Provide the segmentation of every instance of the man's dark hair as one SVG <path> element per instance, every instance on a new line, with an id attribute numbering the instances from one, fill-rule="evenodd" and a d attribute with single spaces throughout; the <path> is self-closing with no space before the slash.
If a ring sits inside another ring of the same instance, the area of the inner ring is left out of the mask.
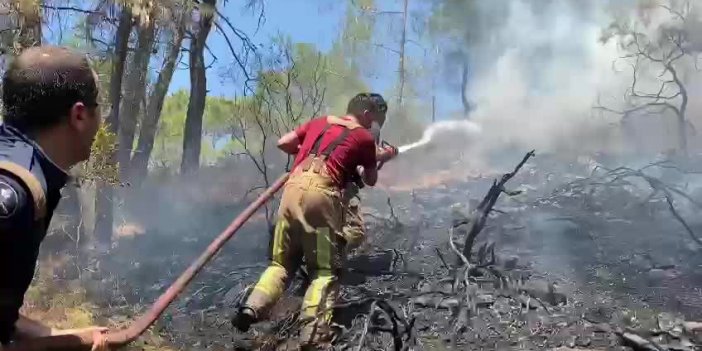
<path id="1" fill-rule="evenodd" d="M 96 107 L 98 96 L 97 83 L 87 57 L 66 48 L 53 46 L 29 47 L 12 61 L 3 78 L 2 85 L 2 99 L 4 111 L 4 122 L 19 129 L 26 131 L 37 131 L 52 127 L 58 124 L 67 117 L 72 106 L 79 101 L 90 107 Z"/>
<path id="2" fill-rule="evenodd" d="M 383 112 L 383 113 L 387 111 L 387 105 L 384 99 L 380 94 L 374 93 L 359 93 L 351 99 L 348 105 L 347 109 L 347 113 L 359 116 L 365 112 L 363 111 L 379 112 Z"/>

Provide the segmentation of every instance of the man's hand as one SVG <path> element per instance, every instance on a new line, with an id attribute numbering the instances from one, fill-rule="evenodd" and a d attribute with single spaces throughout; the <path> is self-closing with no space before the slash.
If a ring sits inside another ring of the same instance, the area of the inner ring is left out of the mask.
<path id="1" fill-rule="evenodd" d="M 75 334 L 92 333 L 93 337 L 93 343 L 91 351 L 109 351 L 106 335 L 108 328 L 103 327 L 91 326 L 92 327 L 72 329 L 58 330 L 54 329 L 51 333 L 52 336 L 67 335 Z"/>
<path id="2" fill-rule="evenodd" d="M 377 148 L 376 151 L 376 158 L 379 163 L 378 165 L 378 169 L 382 168 L 382 165 L 392 159 L 396 157 L 398 153 L 397 149 L 391 146 L 386 146 L 388 147 Z"/>

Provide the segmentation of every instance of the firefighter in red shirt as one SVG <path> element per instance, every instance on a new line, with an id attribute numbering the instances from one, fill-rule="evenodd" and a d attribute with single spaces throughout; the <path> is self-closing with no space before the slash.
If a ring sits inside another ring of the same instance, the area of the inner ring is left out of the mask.
<path id="1" fill-rule="evenodd" d="M 329 342 L 330 335 L 328 326 L 331 319 L 331 309 L 338 293 L 338 280 L 346 242 L 343 232 L 344 220 L 343 188 L 358 175 L 366 185 L 374 186 L 377 180 L 377 165 L 393 158 L 397 153 L 395 149 L 378 149 L 370 129 L 379 129 L 385 121 L 387 105 L 380 94 L 357 94 L 349 103 L 346 117 L 329 116 L 313 119 L 280 138 L 277 146 L 284 152 L 296 155 L 290 177 L 283 190 L 272 244 L 271 262 L 232 321 L 233 325 L 242 331 L 247 331 L 251 324 L 259 320 L 280 297 L 304 258 L 305 265 L 311 281 L 304 298 L 301 315 L 304 324 L 301 335 L 303 346 Z"/>

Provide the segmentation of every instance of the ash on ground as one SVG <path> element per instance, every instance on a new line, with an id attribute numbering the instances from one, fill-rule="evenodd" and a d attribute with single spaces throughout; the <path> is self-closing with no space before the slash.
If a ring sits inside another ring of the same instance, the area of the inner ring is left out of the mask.
<path id="1" fill-rule="evenodd" d="M 507 185 L 509 191 L 497 201 L 471 251 L 469 267 L 461 263 L 460 253 L 466 234 L 459 226 L 453 231 L 454 247 L 449 243 L 449 229 L 458 221 L 469 218 L 499 174 L 461 180 L 456 178 L 422 190 L 393 192 L 365 191 L 363 201 L 369 241 L 349 256 L 341 300 L 335 311 L 337 337 L 333 348 L 341 350 L 440 350 L 449 349 L 528 350 L 556 349 L 561 350 L 700 350 L 702 343 L 702 312 L 702 251 L 696 235 L 702 236 L 702 222 L 698 215 L 702 201 L 702 174 L 666 161 L 623 168 L 588 159 L 566 165 L 542 154 L 525 165 Z M 238 334 L 228 320 L 244 289 L 255 281 L 264 267 L 267 229 L 260 223 L 249 226 L 239 239 L 227 246 L 153 330 L 171 341 L 174 347 L 191 350 L 294 349 L 296 329 L 295 313 L 299 308 L 305 281 L 298 276 L 266 322 L 258 323 L 249 334 Z M 102 287 L 117 286 L 124 307 L 111 306 L 113 312 L 127 314 L 124 306 L 147 305 L 156 298 L 214 235 L 177 237 L 170 233 L 148 233 L 138 242 L 121 242 L 106 264 L 121 274 L 103 279 Z M 169 256 L 148 255 L 149 250 L 175 240 L 181 242 Z M 103 295 L 106 303 L 117 297 Z"/>

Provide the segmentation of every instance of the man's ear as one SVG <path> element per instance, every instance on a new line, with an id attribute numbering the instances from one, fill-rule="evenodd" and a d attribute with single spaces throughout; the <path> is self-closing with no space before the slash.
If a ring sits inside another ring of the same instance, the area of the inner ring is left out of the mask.
<path id="1" fill-rule="evenodd" d="M 363 115 L 363 123 L 366 124 L 370 125 L 373 119 L 372 112 L 368 110 L 364 110 Z"/>
<path id="2" fill-rule="evenodd" d="M 87 106 L 82 102 L 76 102 L 71 108 L 69 112 L 69 122 L 72 126 L 76 123 L 82 123 L 87 117 Z"/>

